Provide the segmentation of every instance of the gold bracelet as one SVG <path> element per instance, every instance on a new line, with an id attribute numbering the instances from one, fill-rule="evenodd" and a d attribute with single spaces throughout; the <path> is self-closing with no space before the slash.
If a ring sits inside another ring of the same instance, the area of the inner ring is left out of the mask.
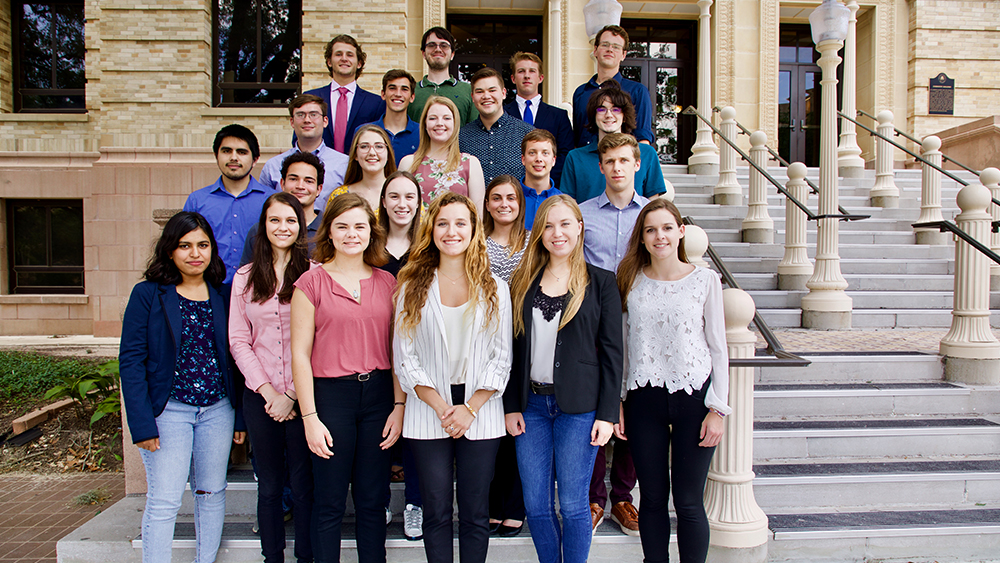
<path id="1" fill-rule="evenodd" d="M 477 411 L 472 408 L 467 401 L 464 406 L 467 408 L 474 418 L 474 419 L 477 418 Z"/>
<path id="2" fill-rule="evenodd" d="M 310 416 L 317 415 L 317 413 L 315 410 L 314 412 L 302 415 L 302 417 L 303 419 Z"/>

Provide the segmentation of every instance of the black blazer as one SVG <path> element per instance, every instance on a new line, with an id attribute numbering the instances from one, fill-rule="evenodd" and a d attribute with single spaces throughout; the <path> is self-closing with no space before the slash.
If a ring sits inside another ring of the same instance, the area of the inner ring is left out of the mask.
<path id="1" fill-rule="evenodd" d="M 555 396 L 560 409 L 572 415 L 596 410 L 596 419 L 614 423 L 618 422 L 623 372 L 623 349 L 622 308 L 614 274 L 606 270 L 587 264 L 590 280 L 583 303 L 571 321 L 559 331 L 556 345 L 554 370 Z M 505 413 L 523 412 L 530 392 L 531 330 L 532 304 L 542 278 L 540 274 L 528 289 L 522 312 L 525 323 L 525 332 L 514 338 L 511 376 L 503 397 Z"/>
<path id="2" fill-rule="evenodd" d="M 567 111 L 561 108 L 542 102 L 534 113 L 534 127 L 546 130 L 555 136 L 557 144 L 557 159 L 550 176 L 558 189 L 565 158 L 574 147 L 574 140 L 573 129 L 570 123 Z M 505 112 L 514 117 L 522 119 L 516 100 L 504 106 Z"/>

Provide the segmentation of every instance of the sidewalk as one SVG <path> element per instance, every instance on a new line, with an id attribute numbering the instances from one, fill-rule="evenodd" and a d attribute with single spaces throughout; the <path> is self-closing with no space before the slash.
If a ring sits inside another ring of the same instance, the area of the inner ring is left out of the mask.
<path id="1" fill-rule="evenodd" d="M 0 563 L 56 563 L 56 542 L 61 538 L 125 496 L 125 479 L 123 473 L 59 474 L 39 475 L 23 473 L 13 473 L 0 476 Z M 94 491 L 107 500 L 101 504 L 77 506 L 73 501 L 79 496 Z"/>

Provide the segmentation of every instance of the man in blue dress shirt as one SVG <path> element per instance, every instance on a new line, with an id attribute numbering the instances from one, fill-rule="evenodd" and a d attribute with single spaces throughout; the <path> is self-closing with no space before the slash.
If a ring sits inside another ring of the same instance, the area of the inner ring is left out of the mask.
<path id="1" fill-rule="evenodd" d="M 609 79 L 615 79 L 624 91 L 630 95 L 636 112 L 636 127 L 634 135 L 640 142 L 651 143 L 654 139 L 654 133 L 652 129 L 652 101 L 648 89 L 642 84 L 623 77 L 620 71 L 620 66 L 626 55 L 629 43 L 629 36 L 624 29 L 616 25 L 609 25 L 601 29 L 596 35 L 593 54 L 597 62 L 598 72 L 587 82 L 578 87 L 573 96 L 574 133 L 576 147 L 586 146 L 593 140 L 594 134 L 587 130 L 586 109 L 591 93 Z"/>
<path id="2" fill-rule="evenodd" d="M 386 112 L 382 118 L 371 123 L 383 129 L 389 136 L 397 166 L 403 157 L 414 153 L 419 145 L 419 128 L 418 123 L 410 119 L 407 113 L 409 106 L 414 102 L 416 82 L 413 76 L 405 70 L 394 69 L 385 73 L 382 80 L 382 87 L 381 96 L 386 105 Z"/>
<path id="3" fill-rule="evenodd" d="M 561 193 L 555 186 L 551 174 L 556 161 L 557 147 L 555 137 L 548 131 L 536 128 L 525 135 L 522 142 L 522 160 L 525 170 L 525 176 L 521 183 L 525 201 L 525 228 L 531 231 L 537 210 L 543 200 Z"/>
<path id="4" fill-rule="evenodd" d="M 260 154 L 258 140 L 252 131 L 242 125 L 232 124 L 222 128 L 216 135 L 213 148 L 221 174 L 216 182 L 189 195 L 182 210 L 197 212 L 204 216 L 212 228 L 220 256 L 227 267 L 225 283 L 230 283 L 239 266 L 244 242 L 250 227 L 257 222 L 265 200 L 274 190 L 263 185 L 251 176 L 251 171 Z"/>

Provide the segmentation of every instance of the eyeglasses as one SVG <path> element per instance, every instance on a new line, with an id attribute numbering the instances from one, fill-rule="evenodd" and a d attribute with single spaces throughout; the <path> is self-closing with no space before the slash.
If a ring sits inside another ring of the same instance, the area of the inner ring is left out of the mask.
<path id="1" fill-rule="evenodd" d="M 374 149 L 378 153 L 384 153 L 387 149 L 387 145 L 383 143 L 376 143 L 372 144 L 366 143 L 360 143 L 357 147 L 359 153 L 367 153 Z"/>
<path id="2" fill-rule="evenodd" d="M 617 44 L 606 41 L 599 42 L 599 47 L 603 49 L 619 52 L 624 50 L 624 45 Z"/>
<path id="3" fill-rule="evenodd" d="M 618 115 L 622 114 L 622 109 L 618 107 L 611 107 L 610 110 L 612 114 Z M 602 114 L 608 111 L 608 108 L 602 106 L 596 108 L 596 113 Z"/>
<path id="4" fill-rule="evenodd" d="M 307 116 L 310 120 L 319 120 L 322 116 L 322 112 L 312 111 L 310 112 L 295 112 L 293 115 L 294 119 L 301 121 L 305 120 Z"/>
<path id="5" fill-rule="evenodd" d="M 441 42 L 437 43 L 429 42 L 425 44 L 425 50 L 432 52 L 440 48 L 442 51 L 446 51 L 450 50 L 451 46 L 449 42 Z"/>

